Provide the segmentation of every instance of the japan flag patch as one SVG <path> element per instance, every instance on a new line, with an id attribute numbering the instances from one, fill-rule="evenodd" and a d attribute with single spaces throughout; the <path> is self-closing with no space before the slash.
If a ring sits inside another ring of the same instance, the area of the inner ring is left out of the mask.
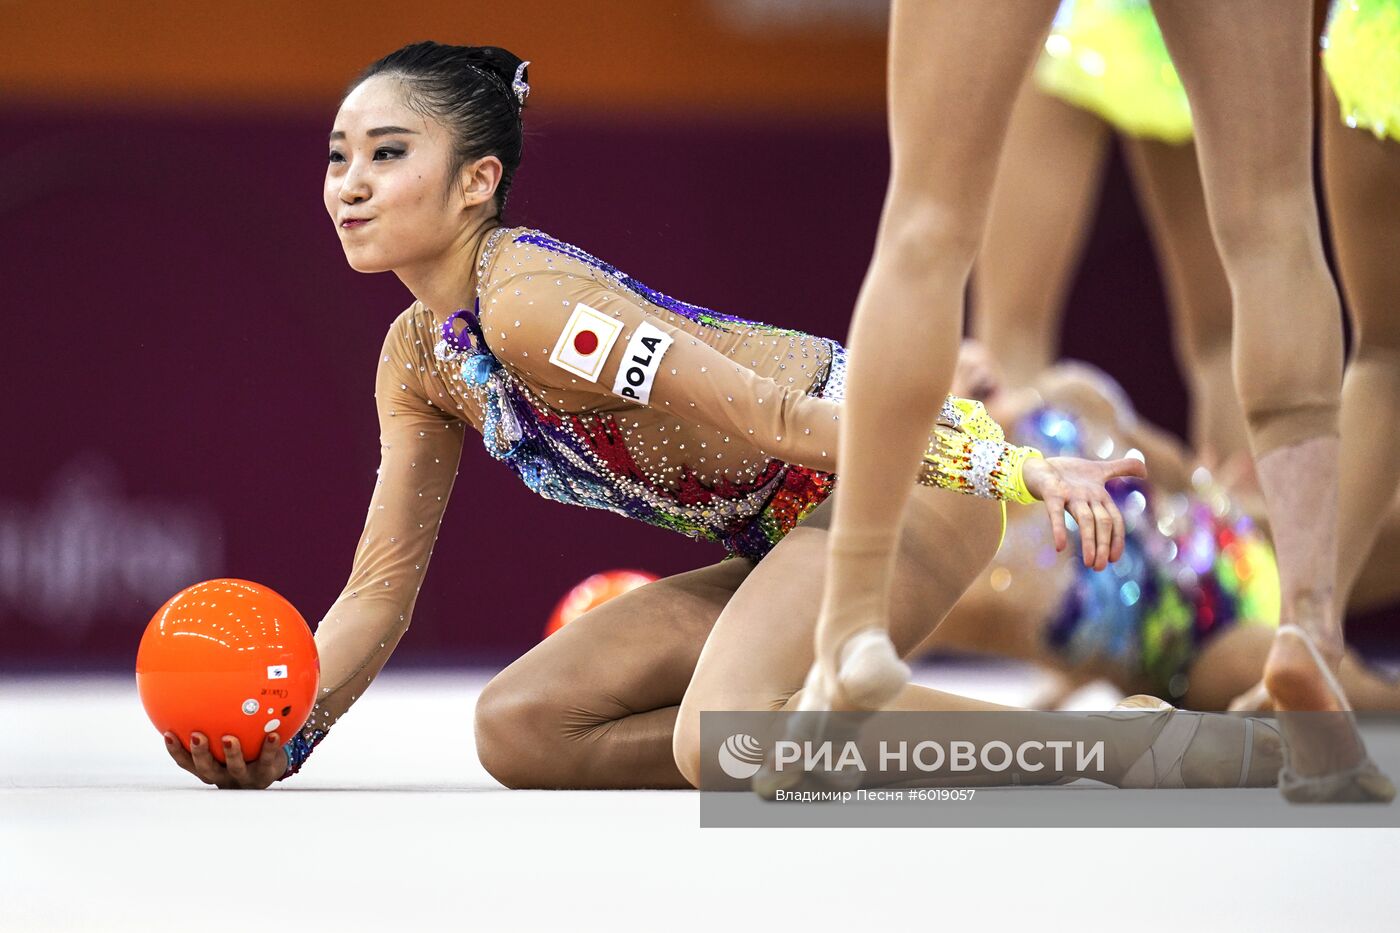
<path id="1" fill-rule="evenodd" d="M 623 329 L 620 321 L 582 303 L 577 303 L 549 358 L 551 363 L 590 382 L 598 382 L 608 354 Z"/>

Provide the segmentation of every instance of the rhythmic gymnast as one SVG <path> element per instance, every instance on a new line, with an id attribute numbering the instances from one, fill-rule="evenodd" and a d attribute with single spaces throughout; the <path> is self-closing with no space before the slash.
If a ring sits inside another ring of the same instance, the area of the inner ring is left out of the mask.
<path id="1" fill-rule="evenodd" d="M 1044 529 L 1023 510 L 1009 510 L 1007 536 L 997 555 L 922 647 L 1011 657 L 1039 664 L 1057 675 L 1050 691 L 1036 705 L 1052 709 L 1085 683 L 1103 678 L 1126 694 L 1152 694 L 1188 709 L 1226 710 L 1259 681 L 1279 616 L 1278 578 L 1267 536 L 1174 438 L 1137 417 L 1123 389 L 1103 372 L 1081 363 L 1061 363 L 1043 370 L 1030 387 L 1016 387 L 1003 378 L 997 360 L 976 340 L 963 344 L 953 384 L 955 394 L 981 400 L 1014 441 L 1063 455 L 1141 450 L 1152 465 L 1152 478 L 1115 484 L 1114 495 L 1126 522 L 1125 555 L 1105 573 L 1083 570 L 1065 554 L 1058 554 Z M 1400 685 L 1371 669 L 1359 655 L 1349 649 L 1337 676 L 1359 709 L 1400 710 Z M 1371 601 L 1400 600 L 1392 539 L 1389 551 L 1378 551 L 1366 590 Z M 1390 525 L 1400 525 L 1400 513 L 1390 509 Z"/>
<path id="2" fill-rule="evenodd" d="M 1339 520 L 1339 539 L 1348 545 L 1339 558 L 1335 606 L 1338 617 L 1365 585 L 1368 561 L 1381 544 L 1387 510 L 1376 506 L 1400 481 L 1400 357 L 1400 316 L 1395 311 L 1400 289 L 1400 125 L 1400 0 L 1348 0 L 1334 4 L 1325 34 L 1320 81 L 1323 189 L 1337 271 L 1352 325 L 1352 342 L 1342 391 Z"/>
<path id="3" fill-rule="evenodd" d="M 231 741 L 226 768 L 214 761 L 201 734 L 189 752 L 173 739 L 167 745 L 179 765 L 219 787 L 264 787 L 295 772 L 379 673 L 409 624 L 469 429 L 480 434 L 487 452 L 541 495 L 566 503 L 601 508 L 723 544 L 731 554 L 721 562 L 644 585 L 585 614 L 511 664 L 486 686 L 476 707 L 476 746 L 486 768 L 507 786 L 554 788 L 690 787 L 698 782 L 700 710 L 776 710 L 793 707 L 808 668 L 831 502 L 846 353 L 833 341 L 714 312 L 661 295 L 581 250 L 537 231 L 504 226 L 500 218 L 521 153 L 527 63 L 502 50 L 421 43 L 402 48 L 369 67 L 348 90 L 333 124 L 324 197 L 350 266 L 361 272 L 394 271 L 416 299 L 392 324 L 375 362 L 382 460 L 349 581 L 316 630 L 323 685 L 311 719 L 283 748 L 274 740 L 250 762 Z M 974 403 L 950 398 L 929 437 L 899 556 L 893 634 L 902 651 L 913 651 L 993 556 L 1003 531 L 1003 504 L 982 496 L 1042 501 L 1063 535 L 1063 510 L 1108 501 L 1083 557 L 1101 570 L 1121 551 L 1124 526 L 1103 485 L 1114 476 L 1143 476 L 1141 462 L 1046 458 L 1002 442 L 998 426 Z M 1106 742 L 1109 778 L 1126 786 L 1269 784 L 1282 760 L 1278 735 L 1231 718 L 1166 710 L 1130 718 L 1026 719 L 1026 729 Z M 1004 709 L 923 687 L 904 686 L 888 706 L 916 710 Z M 1189 729 L 1164 728 L 1176 716 L 1189 718 Z"/>
<path id="4" fill-rule="evenodd" d="M 976 271 L 974 327 L 1015 384 L 1025 384 L 1054 358 L 1068 279 L 1100 178 L 1109 127 L 1116 130 L 1159 257 L 1173 322 L 1174 345 L 1191 400 L 1190 446 L 1217 477 L 1251 472 L 1244 419 L 1231 380 L 1230 286 L 1211 240 L 1187 100 L 1149 5 L 1141 0 L 1064 0 L 1031 80 L 1022 88 L 1010 126 Z M 1400 109 L 1394 89 L 1400 85 L 1400 1 L 1356 0 L 1333 4 L 1319 43 L 1323 50 L 1318 82 L 1323 191 L 1338 277 L 1351 320 L 1353 340 L 1342 391 L 1338 540 L 1346 544 L 1339 552 L 1335 606 L 1339 618 L 1381 580 L 1372 556 L 1391 510 L 1377 507 L 1376 497 L 1400 486 L 1400 422 L 1375 413 L 1400 411 L 1400 319 L 1390 312 L 1400 289 L 1400 267 L 1392 260 L 1400 246 Z M 1238 705 L 1257 710 L 1272 705 L 1261 682 Z M 1314 22 L 1323 25 L 1323 4 L 1318 0 Z"/>
<path id="5" fill-rule="evenodd" d="M 1059 357 L 1060 326 L 1069 287 L 1097 203 L 1111 137 L 1115 136 L 1157 255 L 1172 325 L 1173 348 L 1188 391 L 1190 447 L 1215 474 L 1253 472 L 1247 429 L 1232 379 L 1230 287 L 1212 238 L 1192 132 L 1189 104 L 1146 0 L 1063 0 L 1045 48 L 1017 96 L 993 191 L 983 240 L 973 275 L 971 331 L 997 359 L 1009 383 L 1025 386 Z M 1125 307 L 1122 320 L 1133 321 L 1138 314 Z"/>
<path id="6" fill-rule="evenodd" d="M 1281 577 L 1282 619 L 1266 668 L 1267 687 L 1279 712 L 1331 711 L 1325 726 L 1319 718 L 1283 716 L 1291 759 L 1280 774 L 1280 789 L 1292 802 L 1391 800 L 1395 789 L 1369 758 L 1333 671 L 1343 655 L 1341 626 L 1334 606 L 1337 558 L 1338 430 L 1342 361 L 1338 296 L 1323 256 L 1311 174 L 1311 95 L 1306 64 L 1312 39 L 1309 0 L 1161 0 L 1153 9 L 1189 97 L 1212 230 L 1232 289 L 1235 379 L 1270 520 Z M 840 428 L 844 493 L 836 502 L 812 667 L 804 686 L 804 709 L 871 709 L 900 690 L 909 673 L 887 637 L 895 549 L 915 471 L 909 460 L 924 441 L 916 427 L 932 417 L 952 380 L 967 277 L 981 237 L 1000 149 L 1014 98 L 1056 11 L 1054 0 L 993 0 L 975 5 L 946 0 L 896 0 L 892 6 L 889 72 L 892 169 L 872 262 L 852 319 L 846 414 Z M 1086 503 L 1075 520 L 1092 524 L 1102 503 Z"/>

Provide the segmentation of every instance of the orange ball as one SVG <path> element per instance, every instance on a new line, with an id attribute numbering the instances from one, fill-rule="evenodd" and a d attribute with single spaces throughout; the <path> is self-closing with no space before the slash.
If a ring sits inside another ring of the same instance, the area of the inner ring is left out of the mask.
<path id="1" fill-rule="evenodd" d="M 543 636 L 547 637 L 582 614 L 621 594 L 658 579 L 656 575 L 645 571 L 627 570 L 612 570 L 591 575 L 570 590 L 556 606 L 545 628 Z"/>
<path id="2" fill-rule="evenodd" d="M 204 733 L 214 757 L 223 763 L 222 736 L 236 735 L 246 760 L 258 757 L 266 734 L 276 730 L 283 743 L 302 727 L 313 708 L 319 684 L 319 660 L 312 634 L 305 620 L 289 602 L 268 587 L 238 579 L 213 579 L 183 589 L 162 606 L 149 623 L 139 646 L 136 668 L 137 689 L 148 716 L 159 732 L 173 731 L 188 749 L 192 731 Z"/>

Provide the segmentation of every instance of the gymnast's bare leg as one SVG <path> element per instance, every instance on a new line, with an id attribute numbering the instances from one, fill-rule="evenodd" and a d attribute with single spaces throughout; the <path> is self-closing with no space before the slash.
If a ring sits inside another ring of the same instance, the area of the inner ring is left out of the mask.
<path id="1" fill-rule="evenodd" d="M 692 786 L 699 774 L 699 713 L 703 710 L 777 710 L 794 707 L 812 656 L 812 641 L 829 519 L 835 503 L 829 498 L 756 566 L 739 558 L 657 581 L 609 601 L 551 636 L 492 679 L 477 703 L 476 726 L 478 753 L 487 770 L 508 787 L 557 788 L 671 788 Z M 892 596 L 894 635 L 902 651 L 920 643 L 995 552 L 1000 530 L 997 504 L 919 486 L 911 498 L 910 519 L 903 531 Z M 1077 727 L 1085 740 L 1105 740 L 1109 778 L 1119 777 L 1153 742 L 1163 723 L 1149 716 L 1137 721 L 1087 716 L 1078 719 L 1026 717 L 1024 727 L 1053 729 L 1059 739 Z M 1187 780 L 1203 784 L 1234 783 L 1243 753 L 1242 731 L 1236 719 L 1205 722 L 1184 755 Z M 890 703 L 889 708 L 944 711 L 1006 708 L 923 687 L 907 686 Z M 1253 784 L 1270 783 L 1279 763 L 1279 744 L 1262 730 L 1255 730 Z M 1046 774 L 1047 781 L 1074 775 Z"/>
<path id="2" fill-rule="evenodd" d="M 1324 788 L 1322 776 L 1346 772 L 1368 761 L 1359 734 L 1345 717 L 1348 702 L 1332 675 L 1345 649 L 1334 601 L 1337 564 L 1338 412 L 1342 366 L 1339 299 L 1323 258 L 1312 180 L 1310 54 L 1312 47 L 1312 7 L 1309 0 L 1237 0 L 1226 5 L 1202 0 L 1157 0 L 1153 5 L 1168 48 L 1190 98 L 1209 216 L 1234 298 L 1235 377 L 1270 518 L 1282 588 L 1282 621 L 1264 679 L 1279 711 L 1334 711 L 1327 730 L 1303 729 L 1306 719 L 1284 716 L 1292 759 L 1281 781 L 1292 789 L 1311 779 Z M 1372 800 L 1394 796 L 1388 782 L 1377 773 L 1351 779 L 1337 797 L 1355 793 Z M 1291 799 L 1309 799 L 1307 790 L 1287 790 Z"/>
<path id="3" fill-rule="evenodd" d="M 1217 470 L 1249 458 L 1248 430 L 1233 382 L 1231 301 L 1230 286 L 1211 235 L 1195 143 L 1175 144 L 1121 136 L 1138 200 L 1148 223 L 1165 286 L 1172 318 L 1175 352 L 1190 392 L 1190 445 L 1205 466 Z"/>
<path id="4" fill-rule="evenodd" d="M 989 350 L 1013 385 L 1026 385 L 1058 358 L 1060 328 L 1067 293 L 1097 201 L 1111 130 L 1099 117 L 1040 90 L 1033 76 L 1023 83 L 1006 137 L 982 244 L 973 273 L 972 332 Z M 1236 467 L 1249 458 L 1248 433 L 1232 379 L 1230 288 L 1211 236 L 1194 143 L 1174 144 L 1120 135 L 1137 197 L 1151 233 L 1167 295 L 1177 358 L 1190 392 L 1191 446 L 1209 468 Z"/>
<path id="5" fill-rule="evenodd" d="M 917 474 L 918 456 L 951 379 L 961 333 L 964 288 L 982 232 L 999 153 L 1013 101 L 1054 15 L 1055 0 L 989 0 L 974 4 L 951 0 L 894 0 L 891 16 L 889 84 L 892 169 L 873 258 L 856 306 L 849 343 L 848 395 L 840 435 L 841 490 L 833 519 L 825 587 L 816 633 L 816 666 L 811 674 L 824 695 L 816 705 L 870 709 L 898 691 L 903 674 L 885 642 L 873 664 L 853 657 L 852 676 L 838 672 L 840 654 L 852 635 L 864 629 L 883 635 L 889 626 L 889 594 L 899 525 Z"/>
<path id="6" fill-rule="evenodd" d="M 1060 329 L 1066 300 L 1097 205 L 1111 133 L 1099 117 L 1040 90 L 1032 74 L 1023 82 L 1014 107 L 992 193 L 986 227 L 973 274 L 971 327 L 975 337 L 988 347 L 1014 385 L 1028 385 L 1059 357 Z"/>
<path id="7" fill-rule="evenodd" d="M 1400 481 L 1400 326 L 1400 186 L 1400 143 L 1345 126 L 1335 94 L 1324 72 L 1320 77 L 1324 192 L 1336 261 L 1353 328 L 1353 342 L 1342 394 L 1339 540 L 1346 544 L 1339 556 L 1337 606 L 1344 607 L 1374 548 L 1389 511 L 1384 507 Z"/>
<path id="8" fill-rule="evenodd" d="M 580 616 L 516 660 L 489 682 L 476 703 L 475 727 L 477 750 L 484 767 L 500 782 L 511 788 L 683 788 L 691 786 L 678 769 L 671 749 L 677 710 L 716 618 L 754 566 L 748 559 L 736 558 L 649 583 L 617 597 Z"/>
<path id="9" fill-rule="evenodd" d="M 1360 571 L 1355 574 L 1346 608 L 1351 614 L 1370 612 L 1400 601 L 1400 490 L 1390 498 L 1388 507 L 1381 509 L 1383 513 L 1375 544 Z"/>
<path id="10" fill-rule="evenodd" d="M 831 515 L 840 503 L 827 501 L 789 535 L 755 568 L 719 617 L 679 711 L 674 749 L 681 771 L 695 784 L 700 774 L 700 711 L 751 710 L 795 710 L 802 706 L 801 684 L 811 662 L 811 621 L 817 613 L 820 592 L 811 579 L 812 568 L 822 568 Z M 959 599 L 995 553 L 1000 537 L 1000 521 L 995 504 L 922 487 L 913 491 L 898 547 L 890 599 L 891 637 L 902 656 L 911 654 Z M 1156 739 L 1162 720 L 1130 721 L 1100 714 L 1040 716 L 1027 712 L 1016 720 L 1017 738 L 1042 739 L 1067 732 L 1076 740 L 1105 742 L 1108 768 L 1101 778 L 1117 784 Z M 1208 717 L 1183 757 L 1183 774 L 1189 786 L 1220 786 L 1237 782 L 1243 754 L 1244 723 L 1236 718 Z M 1010 708 L 907 683 L 883 708 L 906 711 L 1006 711 Z M 1253 749 L 1267 760 L 1249 771 L 1249 785 L 1271 785 L 1281 758 L 1277 737 L 1258 729 L 1263 741 Z M 1078 776 L 1071 771 L 1019 777 L 1024 783 Z M 972 774 L 972 783 L 1005 783 L 1005 775 Z M 957 724 L 960 729 L 976 728 L 964 719 Z"/>

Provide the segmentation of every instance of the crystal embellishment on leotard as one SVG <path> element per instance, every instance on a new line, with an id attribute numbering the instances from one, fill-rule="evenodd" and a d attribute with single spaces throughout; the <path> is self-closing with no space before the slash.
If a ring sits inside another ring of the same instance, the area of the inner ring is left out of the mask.
<path id="1" fill-rule="evenodd" d="M 938 416 L 939 420 L 955 428 L 960 428 L 963 415 L 962 410 L 956 405 L 954 396 L 946 396 L 943 401 Z"/>
<path id="2" fill-rule="evenodd" d="M 949 396 L 940 407 L 939 420 L 954 430 L 936 429 L 925 452 L 920 482 L 988 498 L 1028 503 L 1034 500 L 1026 488 L 1022 474 L 1025 461 L 1032 456 L 1041 456 L 1036 449 L 1006 444 L 1002 430 L 980 402 Z"/>
<path id="3" fill-rule="evenodd" d="M 287 759 L 287 768 L 277 780 L 284 780 L 298 772 L 319 743 L 327 736 L 327 730 L 305 727 L 288 742 L 282 746 Z"/>
<path id="4" fill-rule="evenodd" d="M 968 457 L 969 465 L 967 473 L 969 483 L 976 495 L 985 498 L 995 498 L 991 481 L 991 473 L 1000 456 L 1002 446 L 1000 442 L 984 440 L 972 440 L 969 445 L 970 449 Z"/>

